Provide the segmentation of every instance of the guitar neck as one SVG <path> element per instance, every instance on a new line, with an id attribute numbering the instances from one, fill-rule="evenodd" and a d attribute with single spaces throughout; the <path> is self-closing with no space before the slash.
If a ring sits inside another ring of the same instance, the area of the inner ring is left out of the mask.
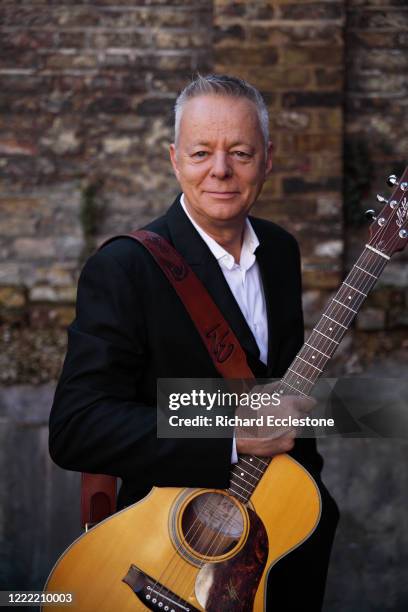
<path id="1" fill-rule="evenodd" d="M 336 350 L 366 298 L 384 269 L 390 257 L 367 244 L 363 251 L 337 292 L 329 301 L 321 317 L 286 372 L 280 382 L 279 391 L 282 395 L 290 395 L 309 396 L 318 379 Z M 271 458 L 245 455 L 240 455 L 238 463 L 233 465 L 230 476 L 230 493 L 244 503 L 248 501 L 271 461 Z"/>

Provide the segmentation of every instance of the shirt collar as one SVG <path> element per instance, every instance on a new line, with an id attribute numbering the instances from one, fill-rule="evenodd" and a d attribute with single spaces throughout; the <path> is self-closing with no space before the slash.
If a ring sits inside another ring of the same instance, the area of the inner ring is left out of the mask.
<path id="1" fill-rule="evenodd" d="M 233 256 L 229 253 L 218 243 L 201 228 L 191 216 L 188 211 L 185 202 L 183 193 L 180 198 L 180 203 L 187 216 L 210 250 L 221 266 L 229 270 L 239 267 L 246 271 L 256 262 L 255 252 L 260 243 L 252 226 L 248 218 L 246 217 L 243 241 L 242 245 L 239 265 L 235 263 Z"/>

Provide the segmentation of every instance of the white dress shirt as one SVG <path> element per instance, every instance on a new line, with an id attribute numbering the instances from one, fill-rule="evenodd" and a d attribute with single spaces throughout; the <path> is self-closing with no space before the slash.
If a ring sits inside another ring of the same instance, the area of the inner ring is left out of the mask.
<path id="1" fill-rule="evenodd" d="M 236 263 L 234 257 L 229 253 L 200 227 L 191 216 L 188 211 L 182 194 L 180 201 L 185 213 L 216 259 L 236 301 L 239 306 L 244 317 L 256 340 L 260 353 L 260 360 L 266 364 L 268 352 L 268 330 L 265 297 L 258 263 L 256 260 L 255 251 L 259 245 L 259 241 L 249 220 L 246 221 L 239 263 Z M 238 459 L 236 451 L 235 437 L 234 439 L 232 457 L 232 462 L 236 463 Z"/>

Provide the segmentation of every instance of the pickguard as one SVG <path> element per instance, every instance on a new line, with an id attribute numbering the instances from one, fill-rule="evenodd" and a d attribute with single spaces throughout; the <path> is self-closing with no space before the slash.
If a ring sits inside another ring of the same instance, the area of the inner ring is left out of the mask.
<path id="1" fill-rule="evenodd" d="M 197 575 L 195 591 L 196 597 L 201 606 L 208 612 L 252 612 L 256 591 L 268 558 L 268 538 L 266 530 L 261 520 L 253 510 L 247 508 L 250 523 L 248 535 L 245 544 L 235 556 L 223 562 L 205 564 Z"/>

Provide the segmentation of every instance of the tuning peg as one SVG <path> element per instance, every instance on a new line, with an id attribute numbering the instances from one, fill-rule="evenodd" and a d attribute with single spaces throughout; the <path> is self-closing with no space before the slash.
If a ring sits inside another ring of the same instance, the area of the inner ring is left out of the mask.
<path id="1" fill-rule="evenodd" d="M 377 194 L 376 197 L 378 202 L 381 203 L 388 203 L 388 200 L 381 195 L 379 194 Z"/>
<path id="2" fill-rule="evenodd" d="M 392 187 L 392 186 L 396 186 L 398 184 L 398 180 L 396 175 L 395 174 L 391 174 L 388 178 L 387 180 L 387 184 Z"/>
<path id="3" fill-rule="evenodd" d="M 366 219 L 371 220 L 375 220 L 378 218 L 374 215 L 376 215 L 375 210 L 371 209 L 367 209 L 369 210 L 366 210 L 364 214 L 365 214 Z"/>

